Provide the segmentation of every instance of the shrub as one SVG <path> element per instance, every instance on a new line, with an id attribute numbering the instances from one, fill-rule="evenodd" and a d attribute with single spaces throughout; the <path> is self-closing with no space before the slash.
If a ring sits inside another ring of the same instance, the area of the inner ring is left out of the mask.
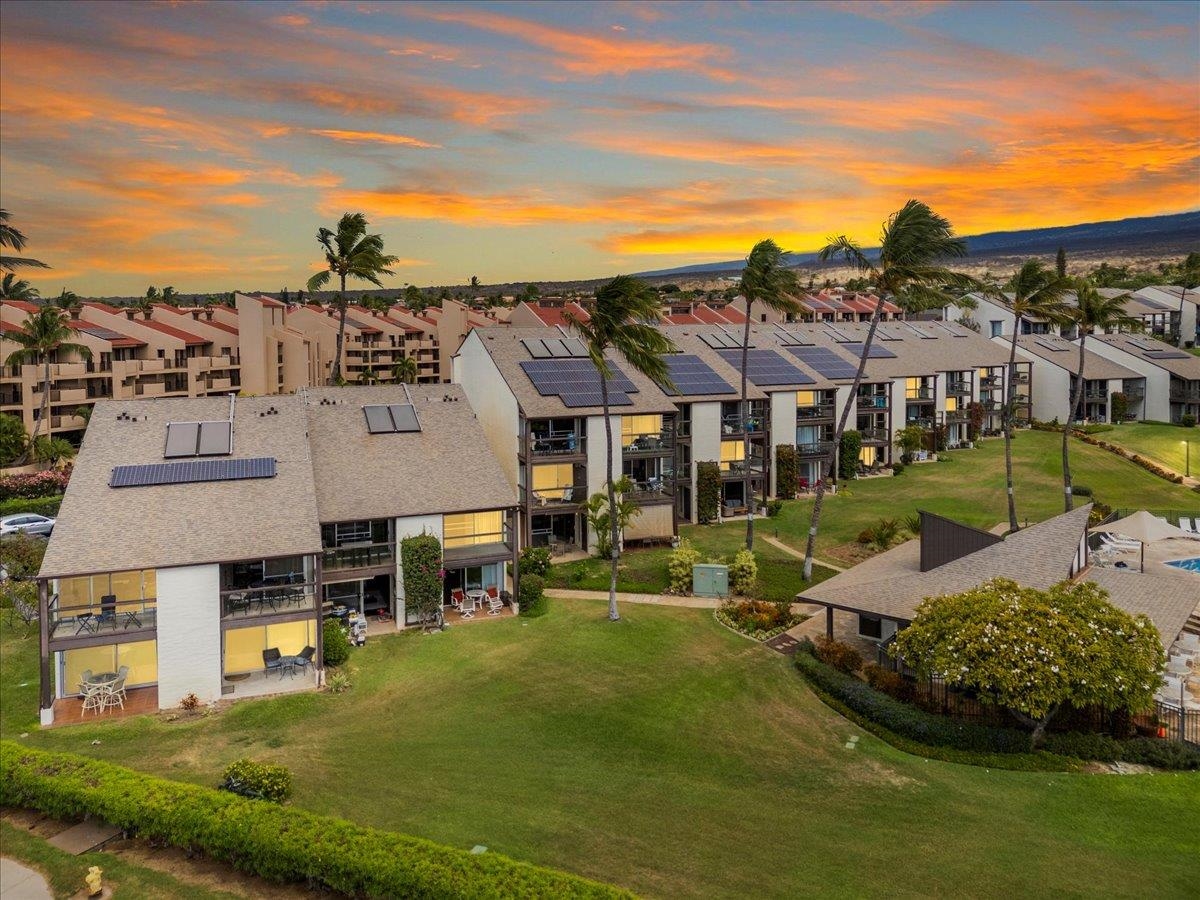
<path id="1" fill-rule="evenodd" d="M 669 555 L 667 564 L 670 589 L 673 593 L 684 594 L 692 592 L 693 583 L 693 566 L 702 562 L 702 557 L 689 540 L 684 538 L 674 550 Z"/>
<path id="2" fill-rule="evenodd" d="M 1188 428 L 1192 428 L 1196 426 L 1197 422 L 1196 416 L 1191 414 L 1186 414 L 1181 416 L 1179 424 L 1183 427 Z"/>
<path id="3" fill-rule="evenodd" d="M 863 667 L 862 672 L 868 684 L 874 688 L 894 698 L 906 701 L 911 701 L 913 693 L 910 682 L 897 672 L 874 663 L 869 663 Z"/>
<path id="4" fill-rule="evenodd" d="M 1072 485 L 1072 493 L 1074 496 L 1089 497 L 1093 496 L 1093 491 L 1091 487 L 1083 485 Z"/>
<path id="5" fill-rule="evenodd" d="M 35 499 L 62 494 L 65 490 L 71 474 L 70 466 L 59 469 L 52 469 L 34 473 L 13 475 L 0 477 L 0 501 L 15 499 Z"/>
<path id="6" fill-rule="evenodd" d="M 52 496 L 29 499 L 20 498 L 5 500 L 0 500 L 0 517 L 24 513 L 34 513 L 51 517 L 57 516 L 63 498 L 61 494 Z"/>
<path id="7" fill-rule="evenodd" d="M 854 647 L 847 643 L 835 640 L 821 635 L 816 641 L 814 647 L 814 652 L 819 660 L 839 671 L 847 674 L 851 674 L 860 670 L 863 666 L 864 662 L 862 657 Z"/>
<path id="8" fill-rule="evenodd" d="M 753 592 L 757 580 L 758 572 L 756 560 L 752 551 L 743 548 L 736 553 L 728 568 L 731 593 L 747 596 Z"/>
<path id="9" fill-rule="evenodd" d="M 858 543 L 873 546 L 880 551 L 888 549 L 900 531 L 900 522 L 895 519 L 882 519 L 874 525 L 860 532 L 857 539 Z"/>
<path id="10" fill-rule="evenodd" d="M 783 499 L 770 499 L 766 505 L 767 513 L 768 517 L 777 517 L 783 508 Z"/>
<path id="11" fill-rule="evenodd" d="M 897 462 L 892 464 L 891 468 L 894 475 L 899 475 L 903 473 L 906 467 L 903 462 Z"/>
<path id="12" fill-rule="evenodd" d="M 534 575 L 525 575 L 520 578 L 518 600 L 520 609 L 519 614 L 524 617 L 539 617 L 545 615 L 548 611 L 548 600 L 544 592 L 544 581 L 541 577 Z"/>
<path id="13" fill-rule="evenodd" d="M 1043 743 L 1044 749 L 1055 754 L 1085 760 L 1112 762 L 1121 761 L 1177 770 L 1200 770 L 1200 749 L 1183 743 L 1154 738 L 1139 737 L 1121 740 L 1106 735 L 1070 732 L 1062 734 L 1050 734 Z"/>
<path id="14" fill-rule="evenodd" d="M 344 671 L 338 671 L 331 674 L 326 682 L 326 686 L 331 693 L 338 694 L 348 691 L 352 686 L 348 673 Z"/>
<path id="15" fill-rule="evenodd" d="M 796 496 L 799 486 L 799 469 L 798 458 L 795 446 L 788 444 L 781 444 L 776 447 L 776 492 L 779 497 L 792 498 Z"/>
<path id="16" fill-rule="evenodd" d="M 1115 392 L 1110 395 L 1111 417 L 1115 422 L 1123 422 L 1127 416 L 1129 404 L 1127 395 L 1121 392 Z"/>
<path id="17" fill-rule="evenodd" d="M 719 621 L 731 628 L 758 640 L 766 640 L 788 629 L 803 620 L 792 615 L 789 602 L 775 603 L 758 600 L 730 600 L 721 604 L 715 613 Z"/>
<path id="18" fill-rule="evenodd" d="M 351 650 L 351 645 L 345 630 L 336 619 L 327 619 L 323 625 L 323 659 L 324 665 L 334 667 L 340 666 L 348 660 Z"/>
<path id="19" fill-rule="evenodd" d="M 416 612 L 422 620 L 432 617 L 443 604 L 443 578 L 441 544 L 436 536 L 424 533 L 404 538 L 401 542 L 401 564 L 406 607 Z"/>
<path id="20" fill-rule="evenodd" d="M 839 448 L 838 465 L 838 474 L 840 479 L 845 480 L 853 478 L 857 472 L 862 443 L 862 438 L 860 432 L 853 430 L 846 430 L 842 435 Z"/>
<path id="21" fill-rule="evenodd" d="M 196 711 L 201 705 L 201 701 L 195 693 L 189 693 L 180 700 L 180 708 L 188 712 Z"/>
<path id="22" fill-rule="evenodd" d="M 0 561 L 10 577 L 18 579 L 27 579 L 34 578 L 40 569 L 48 542 L 44 539 L 20 533 L 4 535 L 0 543 Z"/>
<path id="23" fill-rule="evenodd" d="M 521 575 L 533 575 L 543 578 L 548 574 L 551 567 L 551 556 L 549 548 L 543 547 L 527 547 L 521 551 L 519 565 Z"/>
<path id="24" fill-rule="evenodd" d="M 94 816 L 120 829 L 192 852 L 201 851 L 240 870 L 277 882 L 304 883 L 327 892 L 360 897 L 443 897 L 454 896 L 527 897 L 531 896 L 630 897 L 625 892 L 578 877 L 508 859 L 496 853 L 477 855 L 406 835 L 361 826 L 291 807 L 283 820 L 278 806 L 201 786 L 165 780 L 73 754 L 38 751 L 7 741 L 0 743 L 0 803 L 35 810 L 62 820 Z"/>
<path id="25" fill-rule="evenodd" d="M 243 758 L 230 764 L 225 770 L 219 788 L 244 797 L 278 803 L 283 803 L 292 796 L 292 777 L 290 771 L 284 766 L 265 763 L 257 763 L 249 759 Z"/>
<path id="26" fill-rule="evenodd" d="M 697 516 L 700 524 L 706 524 L 715 520 L 718 514 L 721 479 L 719 465 L 716 461 L 700 461 L 696 463 L 697 479 Z"/>
<path id="27" fill-rule="evenodd" d="M 921 517 L 919 512 L 915 512 L 904 517 L 904 526 L 907 531 L 914 536 L 919 536 L 921 532 Z"/>

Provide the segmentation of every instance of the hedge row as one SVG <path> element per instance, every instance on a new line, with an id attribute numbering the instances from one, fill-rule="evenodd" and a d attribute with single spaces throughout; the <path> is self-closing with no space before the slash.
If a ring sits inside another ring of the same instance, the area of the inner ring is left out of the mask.
<path id="1" fill-rule="evenodd" d="M 1069 760 L 1138 763 L 1173 770 L 1200 770 L 1200 749 L 1181 743 L 1152 738 L 1117 739 L 1101 734 L 1064 733 L 1047 735 L 1038 752 L 1032 751 L 1029 733 L 1020 730 L 977 725 L 926 712 L 882 693 L 854 676 L 841 673 L 814 657 L 812 644 L 801 645 L 795 657 L 797 668 L 823 699 L 828 698 L 839 711 L 846 710 L 865 727 L 874 724 L 903 740 L 896 743 L 902 749 L 913 751 L 903 743 L 910 741 L 920 745 L 914 752 L 927 748 L 943 748 L 977 754 L 992 754 L 989 764 L 1005 765 L 1001 756 L 1020 756 L 1024 759 L 1021 768 L 1065 768 Z M 1056 765 L 1052 760 L 1056 757 L 1061 761 Z"/>
<path id="2" fill-rule="evenodd" d="M 0 476 L 0 501 L 15 499 L 34 499 L 63 493 L 69 480 L 71 472 L 70 466 L 62 469 L 51 469 L 33 473 L 4 476 Z"/>
<path id="3" fill-rule="evenodd" d="M 57 495 L 26 499 L 19 498 L 0 501 L 0 517 L 25 513 L 33 513 L 53 517 L 57 515 L 63 499 L 62 495 Z"/>
<path id="4" fill-rule="evenodd" d="M 1119 456 L 1139 466 L 1157 476 L 1173 483 L 1180 484 L 1185 480 L 1182 475 L 1158 465 L 1152 461 L 1123 447 L 1094 437 L 1090 434 L 1078 428 L 1073 428 L 1072 432 L 1076 438 L 1083 442 Z M 1061 432 L 1061 426 L 1057 426 L 1046 423 L 1034 423 L 1034 429 Z"/>
<path id="5" fill-rule="evenodd" d="M 34 750 L 6 740 L 0 743 L 0 804 L 32 809 L 62 820 L 92 815 L 122 829 L 193 852 L 198 850 L 243 870 L 275 882 L 305 882 L 351 896 L 382 897 L 627 897 L 632 895 L 609 886 L 489 853 L 477 855 L 413 837 L 360 826 L 345 821 L 195 785 L 174 782 L 72 754 Z"/>

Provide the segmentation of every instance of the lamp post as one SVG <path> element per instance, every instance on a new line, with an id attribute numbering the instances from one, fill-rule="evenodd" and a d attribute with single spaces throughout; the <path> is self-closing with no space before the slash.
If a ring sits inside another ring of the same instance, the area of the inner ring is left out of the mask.
<path id="1" fill-rule="evenodd" d="M 1190 477 L 1190 440 L 1185 440 L 1181 442 L 1185 445 L 1185 477 Z"/>

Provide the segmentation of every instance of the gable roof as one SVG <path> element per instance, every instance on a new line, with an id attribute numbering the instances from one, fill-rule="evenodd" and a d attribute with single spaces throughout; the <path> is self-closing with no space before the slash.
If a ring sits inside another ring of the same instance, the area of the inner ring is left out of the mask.
<path id="1" fill-rule="evenodd" d="M 1054 335 L 1019 335 L 1016 341 L 1020 351 L 1065 370 L 1074 375 L 1079 375 L 1079 343 Z M 1085 348 L 1083 372 L 1086 379 L 1140 379 L 1144 376 Z"/>

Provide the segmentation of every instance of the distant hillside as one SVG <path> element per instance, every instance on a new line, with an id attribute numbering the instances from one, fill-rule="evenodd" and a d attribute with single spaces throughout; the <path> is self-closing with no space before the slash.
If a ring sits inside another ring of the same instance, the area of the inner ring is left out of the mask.
<path id="1" fill-rule="evenodd" d="M 1200 247 L 1200 210 L 1179 214 L 1016 231 L 987 233 L 966 238 L 971 256 L 976 258 L 1017 254 L 1053 254 L 1060 246 L 1073 253 L 1104 250 L 1139 249 L 1160 245 L 1166 250 Z M 740 259 L 723 262 L 701 264 L 637 273 L 644 277 L 654 277 L 741 271 L 743 263 Z M 808 266 L 819 265 L 815 252 L 787 254 L 789 265 Z"/>

